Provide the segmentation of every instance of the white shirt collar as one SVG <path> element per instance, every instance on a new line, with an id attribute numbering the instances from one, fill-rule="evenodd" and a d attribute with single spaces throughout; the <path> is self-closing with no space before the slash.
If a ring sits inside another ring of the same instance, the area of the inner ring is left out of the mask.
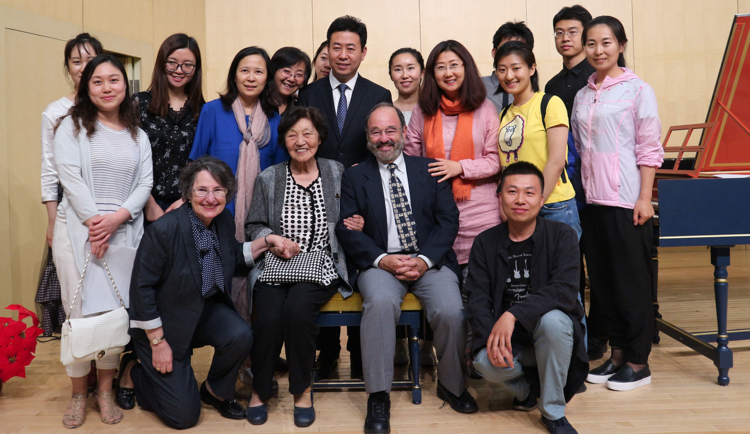
<path id="1" fill-rule="evenodd" d="M 328 77 L 329 77 L 329 82 L 331 86 L 332 90 L 336 90 L 341 83 L 331 72 Z M 352 79 L 345 83 L 347 85 L 348 89 L 353 91 L 355 85 L 359 75 L 357 71 Z"/>
<path id="2" fill-rule="evenodd" d="M 406 174 L 406 169 L 404 156 L 403 151 L 393 162 L 397 167 L 397 171 L 403 174 Z M 378 161 L 378 165 L 381 172 L 387 174 L 390 178 L 390 170 L 388 169 L 388 165 Z"/>

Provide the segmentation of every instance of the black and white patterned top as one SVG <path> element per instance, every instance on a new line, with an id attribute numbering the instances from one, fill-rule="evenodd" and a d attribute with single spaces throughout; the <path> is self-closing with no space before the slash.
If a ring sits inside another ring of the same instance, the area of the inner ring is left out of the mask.
<path id="1" fill-rule="evenodd" d="M 152 147 L 153 173 L 153 185 L 152 194 L 155 199 L 167 202 L 173 202 L 180 198 L 178 183 L 181 170 L 187 165 L 197 126 L 197 120 L 193 120 L 194 114 L 188 100 L 180 111 L 174 111 L 170 106 L 166 119 L 150 112 L 148 108 L 152 100 L 151 92 L 147 91 L 135 94 L 140 116 L 140 126 L 148 136 Z"/>
<path id="2" fill-rule="evenodd" d="M 280 224 L 281 236 L 299 243 L 300 252 L 326 251 L 326 255 L 323 273 L 325 286 L 329 285 L 339 277 L 331 256 L 331 249 L 323 190 L 320 175 L 307 187 L 303 187 L 296 182 L 291 171 L 291 165 L 287 165 L 286 185 L 282 213 L 282 218 Z"/>
<path id="3" fill-rule="evenodd" d="M 202 223 L 190 206 L 188 213 L 191 224 L 202 277 L 202 286 L 201 290 L 204 298 L 208 298 L 220 291 L 224 292 L 225 288 L 223 273 L 223 263 L 221 255 L 221 251 L 215 222 L 211 222 L 208 228 Z"/>

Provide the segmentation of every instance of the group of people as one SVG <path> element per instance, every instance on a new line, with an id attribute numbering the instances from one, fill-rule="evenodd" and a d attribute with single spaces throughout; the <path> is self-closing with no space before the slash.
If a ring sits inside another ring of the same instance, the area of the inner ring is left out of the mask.
<path id="1" fill-rule="evenodd" d="M 125 69 L 94 37 L 84 33 L 66 43 L 65 65 L 76 90 L 48 106 L 42 118 L 42 190 L 50 221 L 47 233 L 66 311 L 76 319 L 112 310 L 107 304 L 70 307 L 88 253 L 102 259 L 112 245 L 136 250 L 129 290 L 131 352 L 97 359 L 94 398 L 104 423 L 117 424 L 136 403 L 176 429 L 197 425 L 202 401 L 226 416 L 259 425 L 267 422 L 275 370 L 286 361 L 296 426 L 310 426 L 315 421 L 310 372 L 329 376 L 340 356 L 339 331 L 323 333 L 314 322 L 321 308 L 336 292 L 347 298 L 356 290 L 363 298 L 362 326 L 348 330 L 353 376 L 364 378 L 368 397 L 364 433 L 390 433 L 390 395 L 401 302 L 408 291 L 420 298 L 429 327 L 421 353 L 437 356 L 437 396 L 459 413 L 478 412 L 477 402 L 467 389 L 464 375 L 506 385 L 514 395 L 513 408 L 524 412 L 540 408 L 542 424 L 552 433 L 576 433 L 565 417 L 565 405 L 588 382 L 605 383 L 612 390 L 631 390 L 651 382 L 648 360 L 653 323 L 650 293 L 651 193 L 655 170 L 664 159 L 654 90 L 625 66 L 626 35 L 622 24 L 610 15 L 593 18 L 581 5 L 563 8 L 553 19 L 554 39 L 564 66 L 541 93 L 531 31 L 521 22 L 503 24 L 492 39 L 493 74 L 482 77 L 470 52 L 455 39 L 438 43 L 424 60 L 419 51 L 407 47 L 394 52 L 387 64 L 399 98 L 357 72 L 367 52 L 367 28 L 361 20 L 347 15 L 334 20 L 313 59 L 296 47 L 282 47 L 271 57 L 259 46 L 240 49 L 229 67 L 225 89 L 215 101 L 203 100 L 201 54 L 196 40 L 182 33 L 169 36 L 159 48 L 150 89 L 131 96 Z M 83 425 L 92 362 L 67 365 L 73 393 L 62 422 L 68 429 Z M 215 349 L 207 379 L 198 387 L 191 364 L 192 349 L 208 345 Z M 582 251 L 592 286 L 588 323 L 583 305 Z M 254 389 L 246 408 L 234 399 L 237 376 Z M 589 364 L 609 341 L 613 351 L 605 363 L 589 372 Z"/>

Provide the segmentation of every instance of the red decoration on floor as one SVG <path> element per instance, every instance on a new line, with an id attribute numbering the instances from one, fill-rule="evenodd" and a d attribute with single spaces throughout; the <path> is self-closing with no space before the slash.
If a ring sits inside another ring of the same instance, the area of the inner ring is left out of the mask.
<path id="1" fill-rule="evenodd" d="M 36 338 L 45 331 L 38 327 L 40 322 L 36 314 L 20 305 L 10 305 L 5 309 L 18 311 L 18 320 L 8 317 L 0 317 L 0 384 L 6 382 L 11 378 L 16 376 L 26 378 L 25 369 L 33 360 L 37 342 Z M 32 320 L 33 325 L 29 327 L 23 320 L 29 316 Z"/>

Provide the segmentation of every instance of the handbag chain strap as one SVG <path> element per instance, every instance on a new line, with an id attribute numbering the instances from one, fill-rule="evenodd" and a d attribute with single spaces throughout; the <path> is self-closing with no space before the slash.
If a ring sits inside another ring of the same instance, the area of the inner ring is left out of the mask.
<path id="1" fill-rule="evenodd" d="M 75 303 L 84 279 L 91 256 L 91 252 L 89 252 L 86 259 L 81 276 L 79 280 L 75 295 L 66 319 L 69 322 Z M 119 300 L 122 307 L 125 308 L 125 305 L 118 288 L 114 281 L 113 277 L 103 256 L 101 259 L 109 278 L 112 285 L 117 295 Z"/>

